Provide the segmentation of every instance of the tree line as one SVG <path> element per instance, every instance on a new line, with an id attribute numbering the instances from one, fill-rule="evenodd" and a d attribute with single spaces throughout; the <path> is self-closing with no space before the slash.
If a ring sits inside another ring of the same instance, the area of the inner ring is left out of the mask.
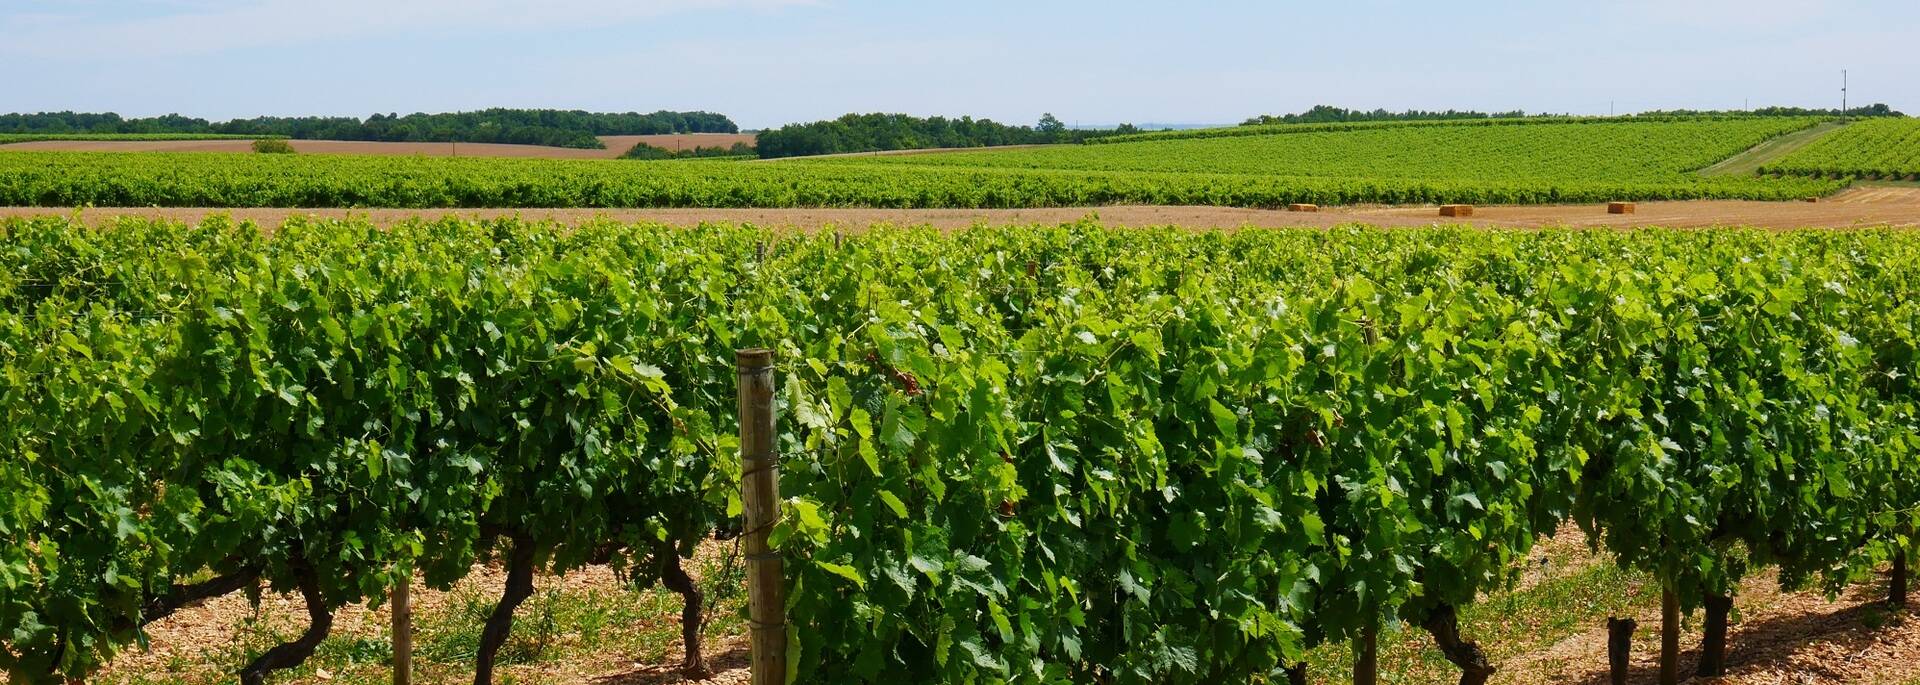
<path id="1" fill-rule="evenodd" d="M 526 144 L 596 149 L 604 147 L 596 136 L 686 133 L 738 133 L 738 126 L 726 116 L 708 112 L 599 113 L 571 110 L 493 108 L 474 112 L 393 114 L 374 114 L 364 119 L 349 117 L 259 117 L 216 122 L 174 114 L 144 118 L 126 118 L 114 113 L 57 112 L 0 114 L 0 133 L 187 134 L 226 134 L 314 139 L 393 142 L 458 142 Z"/>
<path id="2" fill-rule="evenodd" d="M 1501 112 L 1488 112 L 1449 110 L 1440 111 L 1412 110 L 1394 112 L 1383 109 L 1367 110 L 1348 109 L 1326 105 L 1317 105 L 1304 112 L 1280 115 L 1261 115 L 1249 118 L 1242 125 L 1258 125 L 1382 121 L 1437 120 L 1512 118 L 1564 116 L 1543 113 L 1529 114 L 1520 110 Z"/>
<path id="3" fill-rule="evenodd" d="M 1110 129 L 1078 129 L 1069 127 L 1051 114 L 1044 115 L 1035 126 L 1012 125 L 966 116 L 955 119 L 938 116 L 923 118 L 902 114 L 849 114 L 833 120 L 788 125 L 760 133 L 756 144 L 761 158 L 771 158 L 916 149 L 981 147 L 1035 144 L 1077 143 L 1102 136 L 1135 133 L 1140 130 L 1129 123 Z"/>
<path id="4" fill-rule="evenodd" d="M 1736 115 L 1801 117 L 1809 116 L 1828 117 L 1906 117 L 1904 113 L 1897 111 L 1882 102 L 1866 106 L 1850 108 L 1844 111 L 1836 108 L 1810 108 L 1773 106 L 1756 109 L 1732 110 L 1660 110 L 1644 112 L 1638 116 L 1698 116 L 1709 115 L 1713 116 Z"/>
<path id="5" fill-rule="evenodd" d="M 1528 113 L 1522 110 L 1491 112 L 1448 110 L 1441 111 L 1413 110 L 1395 112 L 1384 109 L 1364 110 L 1342 108 L 1328 105 L 1317 105 L 1303 112 L 1294 114 L 1254 116 L 1244 121 L 1243 126 L 1286 124 L 1387 121 L 1491 119 L 1513 119 L 1533 117 L 1568 117 L 1568 114 Z M 1761 116 L 1784 117 L 1822 116 L 1875 117 L 1899 117 L 1905 115 L 1880 102 L 1869 106 L 1852 108 L 1843 113 L 1837 109 L 1814 109 L 1780 106 L 1738 110 L 1658 110 L 1643 112 L 1633 116 Z"/>
<path id="6" fill-rule="evenodd" d="M 698 146 L 688 149 L 669 149 L 642 142 L 637 143 L 621 156 L 622 159 L 653 160 L 663 160 L 701 158 L 727 158 L 750 157 L 756 155 L 753 145 L 738 141 L 730 146 Z"/>

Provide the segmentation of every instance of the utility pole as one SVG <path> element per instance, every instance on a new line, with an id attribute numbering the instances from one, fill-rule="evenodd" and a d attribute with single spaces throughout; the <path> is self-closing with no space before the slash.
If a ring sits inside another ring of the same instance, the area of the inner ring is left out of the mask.
<path id="1" fill-rule="evenodd" d="M 1848 71 L 1843 69 L 1843 86 L 1842 91 L 1843 99 L 1843 103 L 1840 114 L 1842 118 L 1848 117 Z"/>

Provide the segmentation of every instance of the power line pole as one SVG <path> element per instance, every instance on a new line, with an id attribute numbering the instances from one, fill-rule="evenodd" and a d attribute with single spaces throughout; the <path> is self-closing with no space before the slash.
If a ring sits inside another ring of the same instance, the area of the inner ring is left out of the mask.
<path id="1" fill-rule="evenodd" d="M 1843 86 L 1842 90 L 1843 100 L 1843 104 L 1841 110 L 1841 115 L 1844 119 L 1848 114 L 1848 71 L 1843 69 Z"/>

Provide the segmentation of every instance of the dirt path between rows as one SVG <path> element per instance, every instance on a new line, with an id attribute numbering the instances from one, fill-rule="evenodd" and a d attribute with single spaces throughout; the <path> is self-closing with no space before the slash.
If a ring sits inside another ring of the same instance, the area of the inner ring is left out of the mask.
<path id="1" fill-rule="evenodd" d="M 829 227 L 857 228 L 883 223 L 957 229 L 977 224 L 1060 223 L 1094 217 L 1111 226 L 1175 225 L 1198 228 L 1277 227 L 1326 227 L 1355 223 L 1392 227 L 1466 223 L 1494 227 L 1669 227 L 1750 226 L 1775 229 L 1886 226 L 1920 227 L 1920 187 L 1858 187 L 1819 202 L 1689 201 L 1639 203 L 1636 214 L 1608 215 L 1603 205 L 1496 206 L 1479 208 L 1474 217 L 1464 220 L 1442 219 L 1434 207 L 1331 207 L 1315 213 L 1200 206 L 1120 206 L 1020 209 L 928 209 L 814 208 L 792 209 L 464 209 L 90 208 L 80 214 L 86 221 L 98 223 L 123 215 L 194 222 L 213 214 L 226 214 L 238 220 L 277 225 L 293 215 L 328 218 L 363 217 L 383 226 L 416 217 L 510 217 L 576 223 L 599 218 L 630 222 L 648 221 L 682 225 L 728 222 L 811 230 Z M 16 216 L 67 215 L 74 211 L 56 208 L 0 207 L 0 218 Z"/>
<path id="2" fill-rule="evenodd" d="M 1764 166 L 1804 147 L 1848 125 L 1842 122 L 1822 122 L 1806 129 L 1766 141 L 1746 151 L 1701 170 L 1697 173 L 1710 176 L 1752 175 Z"/>
<path id="3" fill-rule="evenodd" d="M 1736 598 L 1737 619 L 1728 632 L 1728 674 L 1722 678 L 1685 677 L 1684 682 L 1724 685 L 1764 685 L 1814 683 L 1856 683 L 1876 685 L 1906 685 L 1920 678 L 1920 617 L 1885 606 L 1886 586 L 1883 582 L 1854 586 L 1842 597 L 1830 600 L 1812 592 L 1782 593 L 1773 572 L 1749 580 Z M 1608 636 L 1605 627 L 1599 626 L 1508 662 L 1495 680 L 1501 683 L 1545 682 L 1602 685 L 1608 683 Z M 1641 623 L 1634 635 L 1630 683 L 1647 684 L 1658 682 L 1659 624 L 1658 614 L 1638 617 Z M 1681 673 L 1691 676 L 1699 660 L 1701 615 L 1695 612 L 1682 631 Z"/>

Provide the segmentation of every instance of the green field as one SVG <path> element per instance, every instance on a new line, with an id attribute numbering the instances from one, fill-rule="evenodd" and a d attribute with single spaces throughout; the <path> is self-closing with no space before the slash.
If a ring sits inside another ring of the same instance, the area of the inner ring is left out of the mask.
<path id="1" fill-rule="evenodd" d="M 1780 174 L 1797 176 L 1871 178 L 1894 180 L 1911 180 L 1920 175 L 1920 119 L 1899 118 L 1895 119 L 1875 119 L 1853 123 L 1836 133 L 1828 135 L 1761 169 L 1762 173 Z"/>
<path id="2" fill-rule="evenodd" d="M 67 134 L 51 133 L 0 133 L 0 144 L 48 141 L 182 141 L 272 138 L 281 136 L 264 136 L 217 134 L 179 134 L 171 133 L 131 134 L 71 133 Z"/>
<path id="3" fill-rule="evenodd" d="M 1774 138 L 1815 126 L 1814 119 L 1764 119 L 1602 123 L 1534 123 L 1530 125 L 1482 125 L 1376 126 L 1340 131 L 1309 131 L 1264 135 L 923 155 L 906 155 L 844 161 L 901 165 L 1113 171 L 1164 171 L 1282 176 L 1473 182 L 1529 180 L 1544 186 L 1577 187 L 1587 184 L 1632 183 L 1742 187 L 1763 188 L 1768 181 L 1755 179 L 1701 180 L 1692 173 Z"/>
<path id="4" fill-rule="evenodd" d="M 1205 205 L 1270 208 L 1301 202 L 1325 205 L 1447 203 L 1516 204 L 1717 198 L 1781 200 L 1828 194 L 1846 186 L 1843 180 L 1701 175 L 1692 172 L 1817 122 L 1800 117 L 1616 122 L 1363 126 L 1331 131 L 1312 126 L 1292 133 L 940 154 L 802 159 L 764 163 L 673 163 L 506 159 L 226 155 L 214 154 L 0 153 L 0 205 L 51 206 L 372 207 L 859 207 L 916 208 L 1044 207 L 1116 204 Z"/>
<path id="5" fill-rule="evenodd" d="M 1920 516 L 1918 298 L 1894 296 L 1920 284 L 1920 235 L 1899 231 L 1334 229 L 1221 232 L 1070 225 L 798 235 L 743 227 L 445 221 L 396 225 L 296 220 L 270 230 L 217 219 L 195 226 L 128 219 L 100 229 L 51 218 L 0 222 L 0 444 L 12 458 L 0 460 L 0 667 L 25 683 L 82 677 L 200 589 L 263 583 L 300 594 L 314 616 L 373 601 L 414 570 L 443 589 L 492 558 L 513 574 L 564 573 L 607 561 L 647 586 L 701 542 L 740 528 L 735 349 L 764 346 L 777 354 L 783 521 L 771 534 L 786 571 L 791 652 L 801 682 L 1199 684 L 1277 679 L 1296 662 L 1337 669 L 1327 645 L 1363 647 L 1381 625 L 1435 626 L 1537 607 L 1473 605 L 1516 582 L 1541 537 L 1577 524 L 1612 561 L 1671 590 L 1690 611 L 1769 568 L 1791 587 L 1843 588 L 1909 547 Z M 257 639 L 222 660 L 241 664 L 268 646 Z M 1541 591 L 1603 600 L 1571 581 Z M 503 607 L 527 598 L 507 582 Z"/>

